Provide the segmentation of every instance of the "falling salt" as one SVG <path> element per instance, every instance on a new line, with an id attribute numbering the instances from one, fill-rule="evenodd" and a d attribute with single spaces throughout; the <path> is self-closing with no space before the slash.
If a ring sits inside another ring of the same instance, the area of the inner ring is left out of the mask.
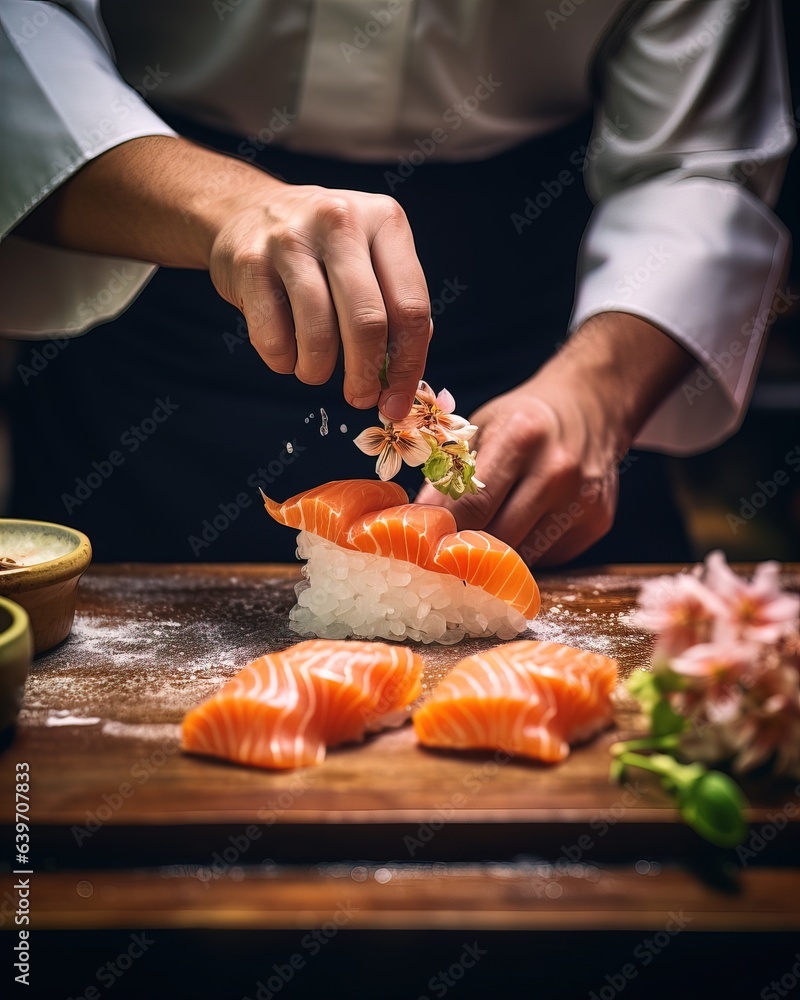
<path id="1" fill-rule="evenodd" d="M 343 423 L 344 424 L 341 424 L 339 429 L 341 433 L 347 433 L 347 429 L 348 431 L 347 425 Z"/>
<path id="2" fill-rule="evenodd" d="M 292 454 L 293 452 L 293 445 L 291 442 L 287 442 L 285 446 L 285 449 L 288 454 Z"/>
<path id="3" fill-rule="evenodd" d="M 325 409 L 321 407 L 320 410 L 321 425 L 319 430 L 322 436 L 326 436 L 328 433 L 328 417 Z"/>

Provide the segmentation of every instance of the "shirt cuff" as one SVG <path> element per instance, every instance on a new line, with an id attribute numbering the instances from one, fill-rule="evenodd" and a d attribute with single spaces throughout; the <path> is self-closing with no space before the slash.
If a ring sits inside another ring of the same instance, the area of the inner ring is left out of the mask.
<path id="1" fill-rule="evenodd" d="M 10 233 L 19 222 L 91 159 L 124 142 L 150 135 L 177 135 L 118 74 L 102 42 L 83 24 L 53 4 L 5 3 L 0 12 L 0 88 L 5 96 L 0 113 L 0 130 L 3 148 L 0 157 L 0 237 Z M 154 272 L 154 265 L 80 253 L 40 245 L 11 235 L 0 245 L 0 332 L 28 336 L 42 336 L 66 332 L 77 333 L 114 317 L 132 301 Z M 35 34 L 24 31 L 24 21 L 37 11 L 46 16 Z"/>
<path id="2" fill-rule="evenodd" d="M 700 453 L 722 442 L 740 426 L 752 392 L 769 325 L 785 300 L 777 290 L 785 269 L 790 240 L 787 231 L 763 202 L 739 185 L 703 178 L 666 179 L 662 176 L 607 197 L 595 210 L 581 246 L 578 270 L 578 289 L 570 327 L 572 333 L 592 316 L 609 311 L 634 314 L 660 328 L 688 350 L 700 364 L 653 412 L 634 441 L 634 446 L 675 455 Z"/>
<path id="3" fill-rule="evenodd" d="M 137 261 L 60 249 L 10 235 L 0 246 L 0 332 L 8 336 L 24 338 L 77 335 L 115 318 L 127 309 L 156 272 L 158 266 Z"/>

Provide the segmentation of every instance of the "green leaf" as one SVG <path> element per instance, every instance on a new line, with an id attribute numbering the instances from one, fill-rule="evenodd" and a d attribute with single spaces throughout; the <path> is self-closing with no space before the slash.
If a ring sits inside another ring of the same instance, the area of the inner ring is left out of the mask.
<path id="1" fill-rule="evenodd" d="M 626 687 L 633 697 L 637 699 L 643 711 L 649 713 L 654 705 L 661 697 L 661 693 L 658 689 L 656 679 L 652 672 L 643 669 L 632 674 L 626 682 Z"/>
<path id="2" fill-rule="evenodd" d="M 654 662 L 653 671 L 653 675 L 656 688 L 660 693 L 665 694 L 681 691 L 686 688 L 686 679 L 673 671 L 668 661 L 663 661 Z"/>
<path id="3" fill-rule="evenodd" d="M 677 713 L 667 699 L 663 698 L 653 706 L 651 713 L 651 731 L 654 736 L 665 736 L 679 733 L 683 731 L 686 725 L 685 719 Z"/>

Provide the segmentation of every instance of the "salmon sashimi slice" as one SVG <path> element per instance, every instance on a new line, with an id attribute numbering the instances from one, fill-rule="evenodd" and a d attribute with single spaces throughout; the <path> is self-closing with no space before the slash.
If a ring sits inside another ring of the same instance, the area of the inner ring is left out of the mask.
<path id="1" fill-rule="evenodd" d="M 446 569 L 434 563 L 433 556 L 440 538 L 445 535 L 456 531 L 457 525 L 451 512 L 443 507 L 421 504 L 404 504 L 368 513 L 354 522 L 349 531 L 348 540 L 351 546 L 361 551 L 399 559 L 439 573 L 446 573 Z"/>
<path id="2" fill-rule="evenodd" d="M 613 717 L 611 695 L 617 681 L 617 661 L 600 654 L 552 642 L 520 640 L 473 655 L 459 662 L 434 690 L 428 701 L 414 713 L 413 720 L 418 739 L 426 746 L 457 749 L 498 749 L 548 762 L 557 762 L 567 758 L 571 744 L 585 741 L 609 725 Z"/>
<path id="3" fill-rule="evenodd" d="M 485 532 L 466 529 L 449 534 L 440 538 L 433 560 L 434 564 L 449 573 L 499 598 L 518 611 L 528 620 L 535 618 L 540 606 L 540 593 L 534 577 L 518 553 L 504 542 Z"/>
<path id="4" fill-rule="evenodd" d="M 303 530 L 329 540 L 345 548 L 354 548 L 347 540 L 348 531 L 356 519 L 369 512 L 408 502 L 408 495 L 397 483 L 375 480 L 343 480 L 331 482 L 296 495 L 280 504 L 270 499 L 261 491 L 266 510 L 273 519 L 287 526 Z"/>
<path id="5" fill-rule="evenodd" d="M 182 747 L 189 752 L 221 758 L 243 764 L 267 768 L 288 768 L 318 764 L 324 760 L 327 748 L 344 743 L 361 741 L 365 734 L 405 720 L 407 706 L 417 698 L 421 689 L 422 660 L 406 647 L 374 642 L 342 641 L 317 639 L 301 642 L 280 653 L 268 654 L 251 662 L 214 695 L 186 715 L 182 728 Z"/>

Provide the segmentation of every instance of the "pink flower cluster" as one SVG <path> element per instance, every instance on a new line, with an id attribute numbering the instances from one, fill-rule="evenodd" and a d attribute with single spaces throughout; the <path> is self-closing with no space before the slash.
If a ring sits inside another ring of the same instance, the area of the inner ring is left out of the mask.
<path id="1" fill-rule="evenodd" d="M 745 772 L 773 759 L 776 772 L 800 774 L 800 596 L 781 591 L 778 562 L 760 563 L 750 581 L 731 571 L 722 552 L 716 551 L 690 573 L 656 578 L 642 586 L 634 624 L 657 635 L 653 666 L 655 671 L 673 675 L 675 689 L 669 697 L 673 708 L 689 722 L 680 740 L 683 751 L 693 759 L 711 762 L 730 760 L 735 771 Z"/>

